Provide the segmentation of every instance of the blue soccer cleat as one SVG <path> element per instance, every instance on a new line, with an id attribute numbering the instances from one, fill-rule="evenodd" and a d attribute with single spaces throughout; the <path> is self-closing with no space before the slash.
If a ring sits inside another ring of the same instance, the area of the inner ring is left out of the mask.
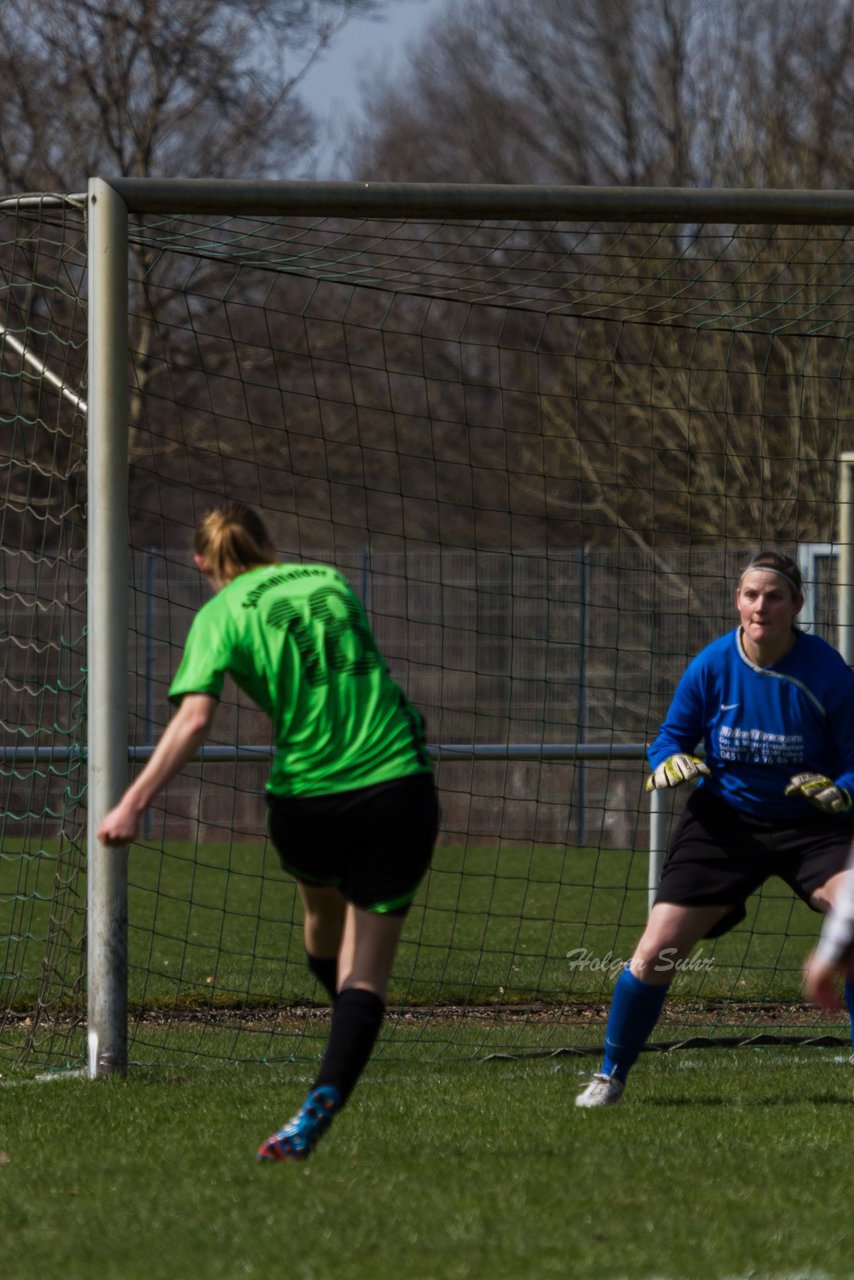
<path id="1" fill-rule="evenodd" d="M 338 1090 L 329 1084 L 311 1091 L 297 1114 L 280 1130 L 267 1139 L 258 1150 L 256 1158 L 259 1162 L 306 1160 L 319 1139 L 329 1127 L 335 1114 L 341 1106 L 341 1098 Z"/>

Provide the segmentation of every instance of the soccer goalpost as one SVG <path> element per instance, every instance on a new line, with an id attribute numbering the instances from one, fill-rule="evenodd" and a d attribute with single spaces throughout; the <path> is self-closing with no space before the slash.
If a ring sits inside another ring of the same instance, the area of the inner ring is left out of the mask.
<path id="1" fill-rule="evenodd" d="M 643 753 L 688 656 L 732 623 L 732 575 L 748 553 L 770 543 L 813 558 L 810 624 L 852 656 L 851 225 L 854 201 L 848 194 L 94 179 L 86 196 L 7 200 L 0 254 L 4 505 L 3 772 L 9 786 L 0 863 L 0 1061 L 28 1066 L 85 1066 L 92 1077 L 146 1064 L 303 1061 L 320 1051 L 327 1011 L 304 967 L 296 895 L 265 844 L 262 793 L 269 749 L 263 718 L 231 691 L 219 711 L 216 741 L 155 806 L 132 856 L 99 847 L 93 832 L 168 718 L 164 695 L 202 589 L 188 561 L 195 520 L 210 503 L 235 496 L 262 510 L 284 558 L 334 560 L 359 589 L 394 673 L 427 716 L 444 818 L 434 866 L 407 924 L 381 1055 L 587 1052 L 600 1044 L 611 985 L 642 924 L 671 816 L 672 797 L 643 797 Z M 818 922 L 785 888 L 767 885 L 741 930 L 699 952 L 679 977 L 656 1043 L 844 1038 L 844 1028 L 802 1006 L 798 973 Z"/>

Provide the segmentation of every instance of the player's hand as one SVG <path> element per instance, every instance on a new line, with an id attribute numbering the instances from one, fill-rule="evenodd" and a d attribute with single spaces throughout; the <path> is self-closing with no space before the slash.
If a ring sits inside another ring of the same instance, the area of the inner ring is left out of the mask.
<path id="1" fill-rule="evenodd" d="M 806 799 L 822 812 L 829 814 L 842 814 L 848 812 L 852 805 L 852 796 L 846 789 L 835 784 L 832 779 L 818 773 L 803 773 L 792 777 L 784 792 L 787 797 L 800 796 Z"/>
<path id="2" fill-rule="evenodd" d="M 803 976 L 805 994 L 812 1003 L 828 1011 L 839 1011 L 844 1007 L 838 989 L 837 980 L 844 971 L 842 966 L 836 967 L 822 960 L 814 950 L 808 957 L 804 965 Z"/>
<path id="3" fill-rule="evenodd" d="M 107 813 L 101 823 L 97 834 L 100 842 L 108 847 L 120 846 L 131 843 L 137 836 L 140 823 L 140 814 L 138 809 L 129 802 L 126 797 L 122 799 L 112 810 Z"/>
<path id="4" fill-rule="evenodd" d="M 657 766 L 646 782 L 646 791 L 651 792 L 655 790 L 675 787 L 695 779 L 701 775 L 711 776 L 711 772 L 702 759 L 689 755 L 676 753 Z"/>

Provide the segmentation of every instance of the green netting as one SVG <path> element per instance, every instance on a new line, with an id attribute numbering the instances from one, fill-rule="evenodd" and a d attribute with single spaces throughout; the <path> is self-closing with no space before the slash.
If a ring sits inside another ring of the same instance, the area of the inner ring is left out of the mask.
<path id="1" fill-rule="evenodd" d="M 84 298 L 86 245 L 82 212 L 73 201 L 35 198 L 6 204 L 0 210 L 0 480 L 0 610 L 0 776 L 3 786 L 0 843 L 0 1057 L 25 1060 L 33 1053 L 63 1056 L 80 1052 L 72 1026 L 84 1010 L 83 940 L 85 925 L 85 607 L 85 415 L 86 311 Z"/>
<path id="2" fill-rule="evenodd" d="M 688 656 L 732 622 L 731 581 L 744 553 L 768 542 L 799 555 L 810 579 L 811 626 L 834 640 L 838 454 L 850 446 L 851 237 L 849 228 L 529 224 L 174 217 L 134 219 L 131 238 L 131 610 L 128 651 L 132 759 L 142 758 L 168 716 L 165 693 L 202 588 L 189 560 L 192 526 L 207 505 L 233 495 L 262 509 L 283 556 L 334 560 L 360 591 L 394 672 L 426 715 L 442 794 L 443 827 L 434 867 L 411 915 L 393 982 L 383 1054 L 551 1052 L 600 1044 L 611 986 L 645 919 L 650 831 L 641 758 Z M 83 1060 L 84 563 L 85 228 L 73 202 L 7 207 L 2 254 L 4 477 L 3 775 L 10 788 L 0 865 L 0 945 L 4 950 L 0 1057 L 40 1064 Z M 265 839 L 262 793 L 268 735 L 263 719 L 231 690 L 217 719 L 217 758 L 189 767 L 152 809 L 129 869 L 131 1060 L 155 1063 L 313 1057 L 326 1037 L 325 1004 L 305 970 L 297 900 Z M 799 967 L 817 927 L 810 912 L 772 882 L 755 901 L 744 928 L 698 953 L 678 978 L 658 1040 L 842 1033 L 801 1006 Z"/>

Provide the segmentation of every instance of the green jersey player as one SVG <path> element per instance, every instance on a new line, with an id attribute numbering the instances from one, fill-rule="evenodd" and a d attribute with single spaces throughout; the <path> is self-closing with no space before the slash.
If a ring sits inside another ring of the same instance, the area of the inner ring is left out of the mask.
<path id="1" fill-rule="evenodd" d="M 232 501 L 208 511 L 197 528 L 194 560 L 217 591 L 195 617 L 169 695 L 178 707 L 145 768 L 100 825 L 99 836 L 106 845 L 125 845 L 136 837 L 144 810 L 195 753 L 209 734 L 227 675 L 271 718 L 275 756 L 267 784 L 270 835 L 285 869 L 296 877 L 304 908 L 304 932 L 308 966 L 334 1000 L 329 1039 L 320 1070 L 299 1112 L 259 1147 L 259 1161 L 304 1160 L 349 1096 L 368 1061 L 384 1018 L 387 985 L 406 914 L 430 861 L 438 823 L 438 807 L 422 719 L 390 675 L 360 602 L 338 570 L 324 564 L 280 564 L 260 516 Z"/>

